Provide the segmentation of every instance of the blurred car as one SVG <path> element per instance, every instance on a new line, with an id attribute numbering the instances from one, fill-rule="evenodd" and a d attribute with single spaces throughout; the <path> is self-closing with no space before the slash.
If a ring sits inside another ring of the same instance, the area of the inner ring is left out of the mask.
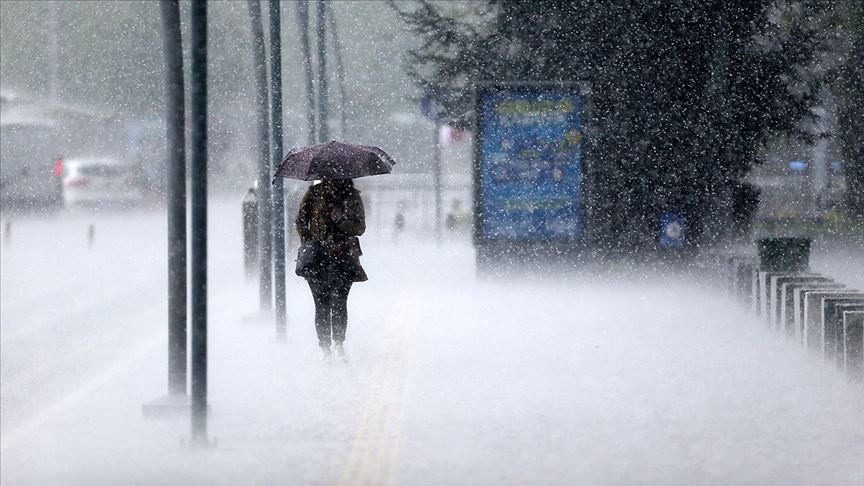
<path id="1" fill-rule="evenodd" d="M 118 159 L 105 157 L 68 159 L 64 161 L 63 174 L 63 199 L 66 207 L 83 206 L 135 206 L 143 200 L 143 192 L 135 172 L 134 167 Z"/>

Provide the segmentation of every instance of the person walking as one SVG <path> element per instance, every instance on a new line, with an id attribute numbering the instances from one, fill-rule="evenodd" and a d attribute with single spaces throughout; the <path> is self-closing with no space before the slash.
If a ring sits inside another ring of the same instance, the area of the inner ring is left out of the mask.
<path id="1" fill-rule="evenodd" d="M 391 173 L 396 162 L 379 147 L 331 141 L 290 150 L 274 174 L 274 181 L 279 177 L 320 182 L 309 187 L 300 204 L 295 225 L 301 240 L 295 273 L 307 279 L 315 305 L 315 325 L 324 360 L 329 360 L 334 353 L 340 359 L 345 360 L 344 342 L 347 326 L 347 297 L 354 282 L 362 282 L 368 279 L 359 259 L 362 253 L 358 237 L 365 232 L 365 213 L 360 193 L 353 185 L 354 178 Z"/>
<path id="2" fill-rule="evenodd" d="M 369 280 L 360 262 L 362 252 L 358 237 L 365 232 L 365 213 L 359 190 L 355 188 L 351 179 L 339 179 L 326 178 L 308 188 L 300 204 L 295 224 L 303 248 L 313 241 L 317 250 L 309 268 L 302 275 L 308 282 L 315 305 L 315 324 L 319 345 L 323 351 L 322 359 L 329 361 L 334 356 L 341 361 L 345 359 L 344 343 L 347 327 L 347 298 L 353 283 Z"/>

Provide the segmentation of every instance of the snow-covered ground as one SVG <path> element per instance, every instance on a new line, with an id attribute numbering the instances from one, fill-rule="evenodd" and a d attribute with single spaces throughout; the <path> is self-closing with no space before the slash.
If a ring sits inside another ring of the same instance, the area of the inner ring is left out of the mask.
<path id="1" fill-rule="evenodd" d="M 166 250 L 164 213 L 144 210 L 109 214 L 74 213 L 12 219 L 12 236 L 0 252 L 0 350 L 2 354 L 0 421 L 0 483 L 5 485 L 246 484 L 854 484 L 864 484 L 864 387 L 848 382 L 842 373 L 762 326 L 717 293 L 683 278 L 636 271 L 623 275 L 592 276 L 590 271 L 550 278 L 475 279 L 472 248 L 466 238 L 450 238 L 440 246 L 412 234 L 396 242 L 389 228 L 372 226 L 363 240 L 369 282 L 355 285 L 349 301 L 348 364 L 320 363 L 312 322 L 312 301 L 305 283 L 291 275 L 288 283 L 289 325 L 287 342 L 277 342 L 272 324 L 244 324 L 243 317 L 257 310 L 257 287 L 243 278 L 238 199 L 215 201 L 210 212 L 210 436 L 218 442 L 209 450 L 187 448 L 189 418 L 143 418 L 140 406 L 166 392 Z M 86 240 L 89 224 L 96 230 L 92 248 Z"/>

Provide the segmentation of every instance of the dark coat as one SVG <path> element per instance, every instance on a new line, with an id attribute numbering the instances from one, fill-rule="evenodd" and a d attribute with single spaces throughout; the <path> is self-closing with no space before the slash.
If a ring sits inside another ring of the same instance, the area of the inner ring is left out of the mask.
<path id="1" fill-rule="evenodd" d="M 323 249 L 322 261 L 316 263 L 311 279 L 328 282 L 336 278 L 346 278 L 354 282 L 362 282 L 368 279 L 359 259 L 362 253 L 358 237 L 365 232 L 365 213 L 360 192 L 352 186 L 339 181 L 326 181 L 310 187 L 301 201 L 295 225 L 302 242 L 311 241 L 319 241 Z"/>

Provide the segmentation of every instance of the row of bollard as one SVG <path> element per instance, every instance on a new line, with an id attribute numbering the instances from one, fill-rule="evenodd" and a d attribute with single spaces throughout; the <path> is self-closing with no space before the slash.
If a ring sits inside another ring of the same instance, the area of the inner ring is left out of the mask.
<path id="1" fill-rule="evenodd" d="M 2 224 L 3 230 L 3 245 L 7 247 L 11 245 L 12 241 L 12 224 L 11 220 L 7 220 Z M 88 248 L 92 248 L 95 243 L 95 225 L 91 223 L 88 225 L 86 234 L 87 238 L 87 242 Z"/>
<path id="2" fill-rule="evenodd" d="M 720 270 L 724 287 L 728 294 L 750 310 L 766 325 L 800 344 L 802 348 L 819 355 L 847 372 L 851 379 L 861 382 L 864 378 L 864 292 L 849 287 L 829 277 L 809 271 L 809 240 L 800 238 L 771 238 L 758 241 L 758 255 L 713 255 L 711 264 Z"/>

